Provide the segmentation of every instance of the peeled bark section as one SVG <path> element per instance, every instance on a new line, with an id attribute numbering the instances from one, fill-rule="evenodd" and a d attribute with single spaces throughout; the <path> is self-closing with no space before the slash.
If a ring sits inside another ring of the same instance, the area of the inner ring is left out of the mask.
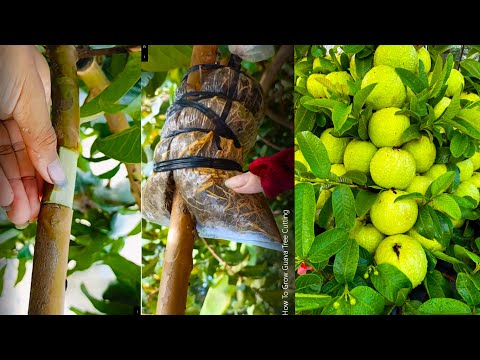
<path id="1" fill-rule="evenodd" d="M 70 234 L 73 215 L 72 205 L 73 197 L 72 189 L 75 185 L 75 175 L 67 177 L 69 181 L 64 188 L 58 188 L 47 184 L 39 215 L 35 245 L 32 279 L 29 306 L 29 314 L 36 315 L 50 315 L 63 314 Z M 80 125 L 78 83 L 76 73 L 76 67 L 77 55 L 75 47 L 71 45 L 62 45 L 47 47 L 50 64 L 52 83 L 52 123 L 56 131 L 58 147 L 77 154 L 79 142 L 79 123 Z M 62 165 L 66 172 L 74 174 L 77 156 L 61 157 Z M 52 199 L 62 199 L 63 205 L 53 203 Z M 63 192 L 70 195 L 64 197 Z M 71 206 L 64 206 L 67 202 Z"/>

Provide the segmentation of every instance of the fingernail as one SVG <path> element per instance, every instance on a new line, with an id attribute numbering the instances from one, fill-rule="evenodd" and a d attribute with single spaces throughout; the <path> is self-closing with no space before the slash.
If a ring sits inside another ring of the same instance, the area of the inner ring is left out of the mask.
<path id="1" fill-rule="evenodd" d="M 29 224 L 31 223 L 27 222 L 23 224 L 16 224 L 15 226 L 18 230 L 22 230 L 29 226 Z"/>
<path id="2" fill-rule="evenodd" d="M 225 186 L 227 186 L 229 188 L 233 188 L 237 182 L 235 179 L 231 178 L 230 178 L 225 181 Z"/>
<path id="3" fill-rule="evenodd" d="M 47 170 L 49 175 L 56 186 L 62 187 L 66 185 L 67 181 L 66 177 L 60 162 L 57 158 L 55 161 L 48 165 Z"/>

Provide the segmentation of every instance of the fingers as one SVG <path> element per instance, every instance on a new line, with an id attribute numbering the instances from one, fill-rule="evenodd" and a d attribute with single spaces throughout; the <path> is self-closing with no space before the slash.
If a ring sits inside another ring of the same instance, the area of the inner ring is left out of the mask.
<path id="1" fill-rule="evenodd" d="M 44 86 L 37 71 L 30 71 L 26 76 L 22 86 L 22 90 L 16 105 L 13 111 L 13 117 L 18 124 L 28 152 L 33 165 L 45 180 L 58 186 L 64 186 L 66 179 L 57 154 L 57 141 L 55 132 L 50 121 L 45 94 Z"/>
<path id="2" fill-rule="evenodd" d="M 11 209 L 14 198 L 14 194 L 10 184 L 6 176 L 1 167 L 0 168 L 0 206 L 5 209 L 4 210 L 8 211 Z"/>
<path id="3" fill-rule="evenodd" d="M 260 178 L 250 172 L 248 172 L 243 174 L 235 176 L 226 180 L 225 185 L 238 193 L 249 194 L 259 193 L 263 191 L 261 184 Z"/>
<path id="4" fill-rule="evenodd" d="M 25 145 L 17 124 L 14 120 L 8 120 L 3 122 L 9 136 L 19 169 L 20 176 L 29 202 L 31 214 L 28 220 L 32 221 L 37 218 L 40 207 L 37 185 L 35 174 L 35 170 L 26 152 Z"/>
<path id="5" fill-rule="evenodd" d="M 3 121 L 0 124 L 0 165 L 13 191 L 14 197 L 11 207 L 7 212 L 9 219 L 15 224 L 26 224 L 30 219 L 31 212 L 29 200 L 22 181 L 15 153 L 7 130 Z M 23 144 L 15 144 L 15 147 L 21 148 Z"/>
<path id="6" fill-rule="evenodd" d="M 44 88 L 45 99 L 47 104 L 47 109 L 50 114 L 51 102 L 51 85 L 50 70 L 48 64 L 45 59 L 43 55 L 33 47 L 32 48 L 34 62 Z"/>

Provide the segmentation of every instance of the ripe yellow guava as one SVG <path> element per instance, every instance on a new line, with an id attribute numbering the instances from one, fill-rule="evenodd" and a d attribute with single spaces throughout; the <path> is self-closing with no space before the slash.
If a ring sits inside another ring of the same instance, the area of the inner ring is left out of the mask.
<path id="1" fill-rule="evenodd" d="M 349 70 L 352 77 L 355 81 L 358 79 L 357 73 L 356 70 L 355 55 L 354 55 L 351 57 Z"/>
<path id="2" fill-rule="evenodd" d="M 476 172 L 474 172 L 472 176 L 468 181 L 472 182 L 477 188 L 480 188 L 480 173 Z"/>
<path id="3" fill-rule="evenodd" d="M 450 104 L 451 103 L 451 99 L 447 97 L 443 97 L 435 106 L 433 109 L 435 117 L 435 119 L 438 119 L 443 113 Z"/>
<path id="4" fill-rule="evenodd" d="M 344 163 L 346 171 L 350 171 L 355 170 L 360 171 L 366 174 L 370 172 L 370 163 L 372 158 L 377 151 L 377 147 L 373 144 L 371 142 L 354 139 L 347 146 L 345 150 L 344 157 Z"/>
<path id="5" fill-rule="evenodd" d="M 307 78 L 306 85 L 307 91 L 315 98 L 321 98 L 326 96 L 325 93 L 325 89 L 323 85 L 318 81 L 315 79 L 324 78 L 325 78 L 325 75 L 321 74 L 312 74 Z"/>
<path id="6" fill-rule="evenodd" d="M 429 170 L 424 173 L 424 176 L 429 178 L 433 180 L 432 181 L 436 179 L 447 172 L 447 168 L 445 164 L 434 164 Z"/>
<path id="7" fill-rule="evenodd" d="M 351 95 L 347 82 L 348 80 L 353 81 L 353 79 L 349 73 L 345 71 L 342 71 L 338 72 L 332 72 L 326 75 L 326 79 L 328 79 L 333 85 L 339 95 Z M 327 90 L 325 90 L 325 94 L 327 98 L 330 98 L 331 93 Z"/>
<path id="8" fill-rule="evenodd" d="M 311 171 L 311 169 L 308 163 L 304 157 L 304 156 L 300 149 L 299 149 L 295 151 L 294 156 L 294 160 L 301 163 L 306 167 L 307 171 Z"/>
<path id="9" fill-rule="evenodd" d="M 397 148 L 384 147 L 378 150 L 373 157 L 370 163 L 370 171 L 373 181 L 378 185 L 384 188 L 393 188 L 402 190 L 407 188 L 411 183 L 415 176 L 415 159 L 408 151 Z"/>
<path id="10" fill-rule="evenodd" d="M 390 189 L 380 193 L 370 210 L 370 218 L 373 225 L 382 233 L 388 235 L 392 235 L 404 233 L 413 227 L 418 217 L 418 206 L 415 200 L 411 199 L 405 199 L 394 202 L 397 197 L 408 193 L 397 190 L 394 191 Z"/>
<path id="11" fill-rule="evenodd" d="M 418 50 L 417 51 L 419 62 L 420 60 L 423 62 L 425 71 L 427 73 L 430 71 L 431 67 L 431 58 L 429 53 L 428 50 L 423 47 Z"/>
<path id="12" fill-rule="evenodd" d="M 454 193 L 456 195 L 462 197 L 468 196 L 472 198 L 476 203 L 477 207 L 480 199 L 480 194 L 478 188 L 472 182 L 467 180 L 468 181 L 462 181 L 459 185 L 457 189 Z"/>
<path id="13" fill-rule="evenodd" d="M 456 93 L 462 90 L 464 86 L 464 78 L 462 74 L 457 70 L 456 69 L 452 69 L 449 77 L 447 81 L 447 86 L 446 95 L 447 97 L 451 97 Z"/>
<path id="14" fill-rule="evenodd" d="M 329 189 L 324 189 L 320 192 L 319 197 L 317 201 L 316 208 L 317 209 L 322 209 L 330 197 L 331 195 L 331 190 Z"/>
<path id="15" fill-rule="evenodd" d="M 327 151 L 329 159 L 332 164 L 338 164 L 343 162 L 343 158 L 346 147 L 350 140 L 351 139 L 345 138 L 337 138 L 330 134 L 333 128 L 328 128 L 321 134 L 320 139 L 324 145 Z"/>
<path id="16" fill-rule="evenodd" d="M 470 159 L 466 159 L 457 163 L 456 164 L 460 171 L 460 182 L 470 179 L 473 173 L 474 169 L 473 163 Z"/>
<path id="17" fill-rule="evenodd" d="M 386 236 L 383 234 L 371 224 L 363 225 L 362 225 L 355 234 L 354 238 L 360 247 L 361 246 L 367 250 L 372 254 L 374 253 L 380 243 Z"/>
<path id="18" fill-rule="evenodd" d="M 431 240 L 419 234 L 416 230 L 416 229 L 413 228 L 409 230 L 407 234 L 418 241 L 426 248 L 431 251 L 444 251 L 445 247 L 440 244 L 436 239 Z"/>
<path id="19" fill-rule="evenodd" d="M 427 272 L 427 260 L 425 252 L 419 242 L 410 236 L 402 234 L 386 237 L 378 247 L 375 254 L 375 260 L 377 264 L 387 263 L 396 267 L 406 275 L 410 280 L 413 288 L 419 285 L 425 277 Z"/>
<path id="20" fill-rule="evenodd" d="M 460 99 L 469 100 L 467 101 L 475 102 L 480 101 L 480 96 L 474 93 L 470 93 L 464 92 L 460 95 Z"/>
<path id="21" fill-rule="evenodd" d="M 410 127 L 410 119 L 405 115 L 396 115 L 395 113 L 401 110 L 401 109 L 393 107 L 388 107 L 375 112 L 371 117 L 368 126 L 368 132 L 370 140 L 378 147 L 386 147 L 401 146 L 403 142 L 401 139 L 403 132 Z"/>
<path id="22" fill-rule="evenodd" d="M 425 195 L 426 191 L 430 185 L 433 181 L 432 179 L 425 177 L 427 176 L 416 175 L 412 181 L 412 183 L 407 187 L 405 191 L 408 193 L 412 193 L 417 192 L 423 194 L 421 195 Z M 420 204 L 424 201 L 420 199 L 416 199 L 417 203 Z"/>
<path id="23" fill-rule="evenodd" d="M 428 170 L 433 164 L 435 160 L 436 156 L 436 148 L 435 146 L 428 136 L 422 135 L 419 140 L 412 140 L 403 145 L 402 149 L 406 150 L 412 154 L 415 160 L 416 164 L 416 172 L 422 173 Z"/>
<path id="24" fill-rule="evenodd" d="M 371 106 L 375 110 L 379 110 L 383 108 L 392 107 L 400 108 L 403 104 L 406 98 L 406 91 L 402 81 L 393 68 L 385 65 L 380 65 L 372 68 L 365 75 L 362 81 L 361 88 L 364 88 L 370 84 L 377 83 L 377 84 L 366 100 L 366 104 Z"/>

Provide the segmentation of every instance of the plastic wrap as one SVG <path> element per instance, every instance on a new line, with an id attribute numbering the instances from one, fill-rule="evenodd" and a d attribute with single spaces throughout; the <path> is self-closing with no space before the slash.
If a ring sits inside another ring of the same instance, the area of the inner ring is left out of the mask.
<path id="1" fill-rule="evenodd" d="M 154 152 L 154 162 L 199 156 L 211 158 L 232 160 L 243 166 L 245 155 L 255 143 L 259 123 L 262 117 L 263 101 L 262 91 L 257 82 L 246 75 L 228 67 L 222 67 L 214 69 L 200 70 L 202 78 L 202 86 L 200 90 L 190 88 L 185 78 L 176 91 L 175 102 L 168 110 L 165 124 L 162 130 L 161 139 Z M 174 170 L 157 172 L 148 178 L 143 191 L 143 216 L 148 220 L 168 227 L 174 189 L 181 193 L 196 224 L 196 228 L 200 236 L 208 238 L 223 239 L 252 244 L 281 251 L 281 236 L 265 197 L 261 194 L 239 194 L 224 186 L 225 180 L 241 173 L 236 171 L 207 168 L 186 168 Z M 192 100 L 211 110 L 220 117 L 228 109 L 224 120 L 228 128 L 238 138 L 238 143 L 228 136 L 218 136 L 219 132 L 211 118 L 196 108 L 182 105 L 184 99 Z M 197 131 L 180 132 L 183 129 L 202 129 Z M 236 91 L 232 91 L 232 84 L 236 84 Z M 227 105 L 229 96 L 232 101 Z"/>

